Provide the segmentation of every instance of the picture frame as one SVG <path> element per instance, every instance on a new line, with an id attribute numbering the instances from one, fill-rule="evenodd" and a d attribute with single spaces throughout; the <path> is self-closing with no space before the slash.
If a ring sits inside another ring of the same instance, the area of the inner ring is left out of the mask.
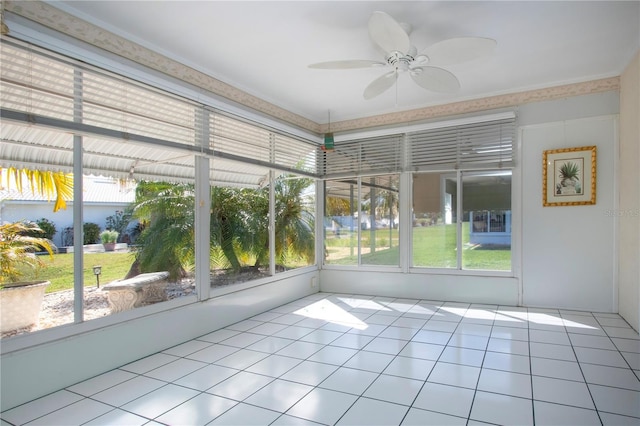
<path id="1" fill-rule="evenodd" d="M 567 148 L 543 151 L 543 206 L 571 206 L 596 204 L 596 146 L 582 146 L 584 147 Z"/>

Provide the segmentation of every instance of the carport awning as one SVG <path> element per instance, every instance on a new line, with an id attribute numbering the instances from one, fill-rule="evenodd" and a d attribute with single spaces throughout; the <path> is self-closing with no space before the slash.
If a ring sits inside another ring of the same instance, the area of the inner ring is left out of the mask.
<path id="1" fill-rule="evenodd" d="M 163 180 L 177 182 L 193 182 L 195 174 L 194 169 L 194 153 L 158 146 L 151 146 L 103 138 L 83 136 L 83 173 L 109 176 L 126 179 L 131 178 L 138 180 Z M 0 167 L 12 167 L 71 172 L 73 168 L 73 134 L 57 130 L 7 122 L 3 120 L 0 132 L 2 143 L 0 150 Z M 214 157 L 210 173 L 210 181 L 212 185 L 229 186 L 258 187 L 268 175 L 269 168 Z"/>
<path id="2" fill-rule="evenodd" d="M 194 153 L 154 146 L 148 146 L 122 141 L 85 136 L 82 143 L 83 151 L 83 169 L 85 174 L 94 174 L 126 179 L 184 182 L 194 182 Z M 12 167 L 71 172 L 73 168 L 73 134 L 63 131 L 18 124 L 3 121 L 0 133 L 2 140 L 0 151 L 0 167 Z M 213 158 L 209 181 L 213 185 L 251 187 L 257 187 L 268 174 L 269 168 L 222 159 Z"/>

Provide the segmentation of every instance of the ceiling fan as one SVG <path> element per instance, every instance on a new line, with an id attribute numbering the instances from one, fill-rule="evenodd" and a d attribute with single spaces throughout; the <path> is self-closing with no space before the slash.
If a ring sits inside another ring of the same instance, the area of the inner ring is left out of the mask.
<path id="1" fill-rule="evenodd" d="M 317 63 L 309 65 L 310 68 L 321 69 L 348 69 L 378 67 L 391 67 L 392 70 L 375 79 L 365 88 L 364 98 L 368 100 L 380 95 L 395 84 L 400 73 L 408 73 L 416 84 L 427 90 L 448 93 L 456 92 L 460 88 L 460 84 L 456 76 L 440 67 L 461 63 L 482 57 L 491 53 L 496 45 L 496 41 L 490 38 L 474 37 L 463 37 L 447 39 L 432 45 L 418 55 L 416 47 L 412 45 L 409 37 L 410 25 L 399 23 L 387 13 L 378 11 L 373 13 L 368 22 L 369 35 L 373 42 L 385 52 L 384 61 L 362 60 L 341 60 Z"/>

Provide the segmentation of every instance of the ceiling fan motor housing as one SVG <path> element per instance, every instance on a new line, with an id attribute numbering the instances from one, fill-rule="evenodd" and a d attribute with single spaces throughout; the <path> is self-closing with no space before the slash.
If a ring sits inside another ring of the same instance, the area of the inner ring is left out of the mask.
<path id="1" fill-rule="evenodd" d="M 385 59 L 388 64 L 394 67 L 398 71 L 403 72 L 409 70 L 409 66 L 414 62 L 416 58 L 417 50 L 415 46 L 411 46 L 409 50 L 406 54 L 399 51 L 395 51 L 391 52 L 387 55 Z"/>

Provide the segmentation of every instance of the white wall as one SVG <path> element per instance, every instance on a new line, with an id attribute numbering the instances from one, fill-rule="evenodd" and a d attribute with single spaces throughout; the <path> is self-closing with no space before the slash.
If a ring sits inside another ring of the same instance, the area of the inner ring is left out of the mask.
<path id="1" fill-rule="evenodd" d="M 310 285 L 311 277 L 317 277 L 317 271 L 312 271 L 253 288 L 137 319 L 78 335 L 73 337 L 2 355 L 0 362 L 2 370 L 0 392 L 1 397 L 0 410 L 5 410 L 92 377 L 173 346 L 316 292 Z"/>
<path id="2" fill-rule="evenodd" d="M 449 275 L 416 273 L 406 274 L 394 272 L 352 271 L 332 269 L 321 269 L 320 290 L 324 292 L 377 295 L 392 297 L 447 301 L 509 305 L 518 305 L 518 280 L 511 277 L 496 277 L 461 275 Z"/>
<path id="3" fill-rule="evenodd" d="M 640 55 L 639 51 L 621 76 L 621 86 L 619 188 L 620 200 L 618 216 L 619 220 L 619 233 L 618 252 L 620 257 L 619 268 L 619 312 L 636 331 L 640 331 L 640 119 Z"/>
<path id="4" fill-rule="evenodd" d="M 615 297 L 614 272 L 616 268 L 614 213 L 616 207 L 615 184 L 615 157 L 617 150 L 617 116 L 608 115 L 532 125 L 523 127 L 521 133 L 522 165 L 522 279 L 524 304 L 528 306 L 543 306 L 607 312 L 616 312 Z M 542 189 L 543 151 L 548 150 L 593 145 L 597 147 L 596 205 L 552 207 L 542 207 Z"/>

